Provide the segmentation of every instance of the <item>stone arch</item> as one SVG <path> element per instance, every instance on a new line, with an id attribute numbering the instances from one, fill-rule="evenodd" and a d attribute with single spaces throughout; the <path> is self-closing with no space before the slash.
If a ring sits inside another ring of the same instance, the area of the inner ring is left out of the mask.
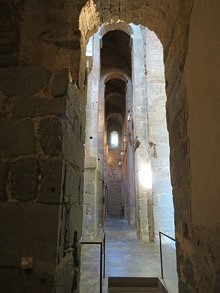
<path id="1" fill-rule="evenodd" d="M 112 70 L 108 73 L 106 73 L 103 77 L 102 75 L 102 79 L 105 85 L 109 80 L 110 80 L 114 78 L 120 79 L 126 83 L 127 83 L 129 79 L 126 73 L 124 73 L 120 70 L 113 70 L 112 72 Z"/>
<path id="2" fill-rule="evenodd" d="M 106 118 L 107 123 L 109 120 L 113 120 L 118 122 L 122 128 L 123 124 L 123 119 L 122 114 L 118 113 L 110 113 Z"/>
<path id="3" fill-rule="evenodd" d="M 127 1 L 122 5 L 119 0 L 109 3 L 103 3 L 103 1 L 99 1 L 89 0 L 83 8 L 80 15 L 80 29 L 82 36 L 82 53 L 87 42 L 88 38 L 103 24 L 117 24 L 121 22 L 139 24 L 155 32 L 163 46 L 165 71 L 167 101 L 166 106 L 167 124 L 169 135 L 170 147 L 171 179 L 173 190 L 174 200 L 176 231 L 177 242 L 182 241 L 182 223 L 187 223 L 187 232 L 191 235 L 191 202 L 190 179 L 190 157 L 187 128 L 187 105 L 185 87 L 185 82 L 183 72 L 188 46 L 189 23 L 193 1 L 186 2 L 180 1 L 171 2 L 167 1 L 162 2 L 158 1 Z M 181 258 L 181 247 L 177 246 L 177 255 Z M 183 166 L 180 177 L 179 172 L 181 166 Z M 178 198 L 184 196 L 184 202 Z"/>
<path id="4" fill-rule="evenodd" d="M 133 31 L 131 27 L 129 25 L 122 21 L 119 21 L 121 22 L 107 24 L 102 26 L 100 30 L 100 36 L 102 36 L 102 37 L 107 33 L 111 31 L 118 30 L 122 31 L 128 34 L 129 36 L 132 35 Z"/>

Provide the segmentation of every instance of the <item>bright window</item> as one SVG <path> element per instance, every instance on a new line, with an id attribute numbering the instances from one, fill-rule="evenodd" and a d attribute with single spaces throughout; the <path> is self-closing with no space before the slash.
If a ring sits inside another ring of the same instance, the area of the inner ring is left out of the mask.
<path id="1" fill-rule="evenodd" d="M 119 144 L 119 136 L 117 131 L 112 131 L 110 135 L 110 146 L 113 148 L 117 148 Z"/>

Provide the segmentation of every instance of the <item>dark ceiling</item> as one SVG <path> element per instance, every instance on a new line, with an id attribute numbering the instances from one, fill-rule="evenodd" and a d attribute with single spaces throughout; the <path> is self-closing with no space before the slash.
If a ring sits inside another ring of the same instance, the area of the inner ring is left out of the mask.
<path id="1" fill-rule="evenodd" d="M 113 113 L 118 113 L 124 116 L 125 112 L 125 103 L 126 87 L 126 83 L 120 79 L 115 78 L 110 80 L 106 83 L 105 98 L 106 103 L 105 104 L 106 113 L 106 117 Z"/>
<path id="2" fill-rule="evenodd" d="M 101 51 L 101 62 L 102 70 L 112 69 L 113 68 L 120 69 L 125 72 L 130 76 L 131 74 L 131 55 L 130 40 L 130 36 L 124 32 L 118 30 L 114 30 L 109 32 L 105 34 L 102 40 L 103 41 L 103 45 Z"/>

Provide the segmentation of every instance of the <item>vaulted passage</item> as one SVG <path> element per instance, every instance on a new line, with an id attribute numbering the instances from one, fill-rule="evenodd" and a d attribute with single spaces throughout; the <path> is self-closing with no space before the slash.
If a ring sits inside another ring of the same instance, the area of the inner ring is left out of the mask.
<path id="1" fill-rule="evenodd" d="M 106 88 L 105 93 L 105 107 L 106 127 L 105 131 L 107 136 L 107 144 L 106 163 L 107 184 L 108 188 L 107 207 L 107 217 L 118 217 L 124 216 L 123 208 L 122 187 L 121 159 L 122 145 L 122 139 L 124 130 L 125 104 L 125 91 L 126 83 L 118 79 L 111 79 L 105 84 Z"/>
<path id="2" fill-rule="evenodd" d="M 82 235 L 92 239 L 108 220 L 115 220 L 119 215 L 141 242 L 158 241 L 157 231 L 163 229 L 170 233 L 170 208 L 173 194 L 175 225 L 175 236 L 177 243 L 177 268 L 179 279 L 179 292 L 203 293 L 220 291 L 220 272 L 219 247 L 220 243 L 219 182 L 220 165 L 219 160 L 220 138 L 219 87 L 219 17 L 220 1 L 196 0 L 181 1 L 103 0 L 24 1 L 0 0 L 1 25 L 0 30 L 0 238 L 0 288 L 5 292 L 79 292 L 80 240 Z M 120 193 L 114 215 L 110 215 L 112 203 L 108 185 L 109 173 L 115 174 L 108 162 L 110 152 L 116 152 L 117 141 L 119 146 L 117 173 L 121 175 Z M 162 44 L 165 79 L 158 78 L 158 56 L 151 56 L 150 39 L 156 37 L 150 33 L 155 33 Z M 167 138 L 165 119 L 169 133 L 169 143 L 163 143 Z M 157 70 L 151 72 L 151 60 Z M 88 49 L 89 43 L 93 44 L 93 50 Z M 145 63 L 141 55 L 145 56 Z"/>
<path id="3" fill-rule="evenodd" d="M 170 180 L 169 144 L 165 113 L 165 104 L 166 100 L 163 55 L 162 45 L 154 33 L 143 27 L 130 24 L 120 24 L 104 25 L 90 39 L 86 50 L 88 67 L 87 110 L 84 194 L 83 241 L 91 242 L 100 239 L 100 235 L 106 232 L 106 250 L 108 257 L 106 268 L 110 275 L 118 272 L 114 268 L 114 257 L 109 252 L 113 243 L 118 244 L 118 237 L 111 229 L 116 224 L 121 237 L 121 245 L 127 246 L 131 242 L 126 236 L 131 228 L 134 244 L 129 249 L 134 250 L 133 257 L 139 259 L 140 270 L 136 270 L 135 276 L 143 275 L 141 269 L 149 274 L 155 272 L 154 267 L 159 268 L 159 231 L 174 237 L 173 199 Z M 86 286 L 85 275 L 93 273 L 89 268 L 90 257 L 87 255 L 93 255 L 89 247 L 83 247 L 82 254 L 82 279 L 81 292 L 95 290 Z M 146 259 L 153 259 L 151 266 L 147 270 L 138 253 L 138 240 L 145 243 Z M 132 263 L 130 260 L 124 269 L 128 276 L 132 276 Z M 155 243 L 155 250 L 150 257 L 149 243 Z M 170 250 L 175 258 L 175 245 Z M 118 261 L 124 264 L 123 253 Z M 175 259 L 172 270 L 175 274 Z M 159 277 L 159 270 L 157 270 L 155 277 Z M 127 222 L 128 231 L 123 227 Z M 106 220 L 108 228 L 106 231 Z"/>
<path id="4" fill-rule="evenodd" d="M 90 176 L 85 176 L 84 186 L 86 195 L 84 203 L 84 226 L 85 232 L 84 237 L 88 233 L 94 237 L 99 233 L 98 225 L 104 227 L 103 217 L 115 218 L 122 217 L 128 221 L 129 225 L 137 229 L 137 237 L 145 242 L 152 241 L 158 241 L 158 230 L 174 235 L 172 193 L 171 188 L 169 170 L 169 147 L 165 113 L 165 106 L 166 98 L 162 46 L 154 33 L 140 26 L 123 24 L 123 30 L 118 30 L 122 24 L 113 25 L 103 25 L 95 35 L 91 37 L 87 49 L 87 60 L 93 65 L 89 66 L 87 99 L 86 154 L 85 162 L 93 161 L 93 170 L 96 180 L 91 182 Z M 91 174 L 91 166 L 89 165 L 85 172 Z M 100 180 L 102 188 L 98 185 Z"/>

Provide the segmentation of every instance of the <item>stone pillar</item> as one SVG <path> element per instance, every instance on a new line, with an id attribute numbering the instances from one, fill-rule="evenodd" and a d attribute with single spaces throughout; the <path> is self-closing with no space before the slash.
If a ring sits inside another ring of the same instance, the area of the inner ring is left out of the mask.
<path id="1" fill-rule="evenodd" d="M 142 31 L 146 41 L 146 57 L 145 61 L 147 68 L 147 74 L 146 78 L 147 82 L 148 102 L 149 137 L 150 145 L 150 153 L 153 176 L 153 183 L 152 187 L 153 197 L 153 205 L 152 207 L 154 215 L 155 238 L 158 242 L 158 232 L 161 231 L 173 237 L 174 237 L 174 215 L 172 189 L 170 179 L 169 144 L 166 117 L 166 109 L 165 105 L 166 101 L 163 53 L 163 47 L 155 33 L 147 29 Z"/>
<path id="2" fill-rule="evenodd" d="M 93 157 L 86 157 L 85 160 L 84 184 L 84 194 L 83 215 L 84 215 L 83 220 L 83 236 L 84 240 L 93 240 L 96 235 L 97 235 L 98 221 L 98 195 L 99 179 L 97 165 L 97 160 Z"/>
<path id="3" fill-rule="evenodd" d="M 82 190 L 81 186 L 84 151 L 83 147 L 84 139 L 84 106 L 79 92 L 74 85 L 70 94 L 68 75 L 68 69 L 63 69 L 53 72 L 41 67 L 27 66 L 7 67 L 0 69 L 0 98 L 1 102 L 0 111 L 1 120 L 0 127 L 0 222 L 5 224 L 0 225 L 0 244 L 1 248 L 0 263 L 1 270 L 0 279 L 0 286 L 6 292 L 53 292 L 70 292 L 73 287 L 77 288 L 78 270 L 78 260 L 77 241 L 81 232 L 81 223 L 82 217 L 81 206 Z"/>
<path id="4" fill-rule="evenodd" d="M 128 221 L 130 226 L 135 227 L 136 202 L 135 199 L 135 186 L 134 157 L 133 136 L 133 131 L 132 127 L 129 127 L 132 125 L 127 126 L 127 177 L 127 195 L 128 201 L 127 205 Z M 132 88 L 131 80 L 128 80 L 127 84 L 126 101 L 126 105 L 127 111 L 126 115 L 128 115 L 128 110 L 129 112 L 132 108 L 133 110 Z M 127 120 L 127 117 L 124 118 Z"/>
<path id="5" fill-rule="evenodd" d="M 93 39 L 92 44 L 93 47 L 92 52 L 93 59 L 92 62 L 92 67 L 88 77 L 87 97 L 86 118 L 86 157 L 93 157 L 97 158 L 98 152 L 98 100 L 99 96 L 100 78 L 100 37 L 98 33 L 91 38 Z"/>
<path id="6" fill-rule="evenodd" d="M 100 38 L 98 33 L 91 38 L 87 48 L 88 59 L 88 65 L 91 69 L 88 78 L 87 96 L 86 119 L 86 132 L 85 155 L 85 166 L 84 189 L 84 202 L 83 215 L 84 219 L 83 224 L 83 237 L 90 236 L 94 237 L 97 235 L 98 225 L 98 214 L 99 214 L 97 205 L 98 205 L 99 190 L 98 161 L 98 110 L 99 112 L 98 104 L 100 81 Z M 93 57 L 91 61 L 91 56 Z"/>
<path id="7" fill-rule="evenodd" d="M 98 164 L 100 179 L 100 188 L 99 195 L 100 193 L 99 200 L 99 224 L 104 227 L 105 209 L 105 201 L 106 201 L 104 193 L 104 187 L 107 183 L 105 173 L 104 175 L 105 169 L 104 155 L 105 149 L 105 86 L 104 81 L 105 81 L 104 77 L 102 77 L 100 83 L 99 95 L 99 99 L 98 106 L 99 106 L 98 113 L 99 113 L 98 120 Z"/>
<path id="8" fill-rule="evenodd" d="M 133 81 L 133 108 L 134 130 L 134 137 L 140 141 L 140 146 L 136 149 L 135 154 L 135 168 L 136 192 L 137 208 L 136 212 L 137 222 L 137 233 L 139 239 L 145 242 L 149 241 L 148 213 L 148 204 L 147 206 L 148 197 L 151 193 L 151 189 L 146 188 L 140 180 L 141 177 L 147 176 L 147 174 L 141 174 L 141 172 L 145 172 L 148 161 L 148 140 L 147 101 L 147 90 L 145 73 L 144 58 L 144 46 L 140 27 L 131 24 L 133 31 L 132 42 L 133 40 L 132 49 L 132 73 Z"/>

